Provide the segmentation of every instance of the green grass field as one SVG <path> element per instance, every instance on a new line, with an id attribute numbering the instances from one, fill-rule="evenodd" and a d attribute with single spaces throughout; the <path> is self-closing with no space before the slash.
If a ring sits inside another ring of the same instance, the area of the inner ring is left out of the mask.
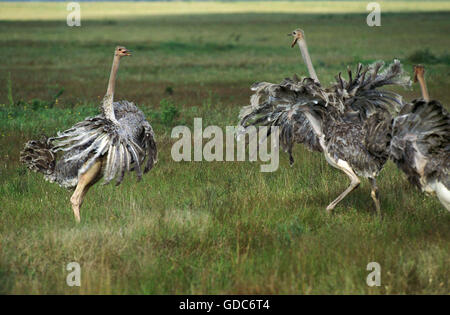
<path id="1" fill-rule="evenodd" d="M 344 174 L 330 167 L 322 156 L 297 147 L 294 153 L 296 162 L 291 169 L 286 154 L 280 152 L 280 167 L 275 173 L 261 173 L 257 162 L 174 162 L 170 156 L 172 127 L 182 124 L 192 127 L 194 117 L 203 117 L 203 125 L 236 125 L 239 109 L 249 101 L 251 84 L 257 81 L 278 82 L 291 74 L 307 75 L 298 50 L 291 49 L 287 33 L 298 27 L 305 30 L 312 59 L 322 83 L 331 82 L 337 73 L 357 64 L 400 58 L 409 72 L 415 63 L 425 64 L 430 94 L 446 104 L 450 104 L 450 37 L 450 2 L 382 2 L 382 27 L 367 27 L 365 2 L 192 3 L 82 3 L 82 27 L 66 27 L 66 3 L 0 3 L 0 43 L 2 50 L 0 61 L 0 293 L 135 294 L 449 294 L 450 216 L 435 197 L 426 196 L 411 186 L 390 161 L 378 179 L 384 220 L 380 222 L 374 214 L 369 184 L 365 181 L 337 207 L 334 215 L 327 215 L 324 207 L 347 187 L 348 179 Z M 70 192 L 46 182 L 40 174 L 30 173 L 19 162 L 19 152 L 26 140 L 45 134 L 51 135 L 98 111 L 99 102 L 105 93 L 114 47 L 120 43 L 135 53 L 121 63 L 116 98 L 134 101 L 143 109 L 155 129 L 160 154 L 157 166 L 138 183 L 134 175 L 128 176 L 120 187 L 96 185 L 89 191 L 81 212 L 82 222 L 76 225 L 69 203 Z M 81 287 L 66 286 L 66 264 L 79 261 L 82 269 Z M 381 263 L 381 287 L 368 287 L 366 265 L 373 261 Z M 408 100 L 421 96 L 418 86 L 410 90 L 399 90 Z"/>

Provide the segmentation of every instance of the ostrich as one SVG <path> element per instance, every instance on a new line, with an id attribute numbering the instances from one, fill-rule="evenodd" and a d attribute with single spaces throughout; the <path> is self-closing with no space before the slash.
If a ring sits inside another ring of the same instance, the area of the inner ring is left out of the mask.
<path id="1" fill-rule="evenodd" d="M 299 105 L 306 104 L 310 101 L 314 101 L 316 95 L 320 95 L 323 98 L 327 99 L 327 93 L 322 89 L 309 55 L 303 31 L 299 29 L 287 35 L 295 35 L 291 48 L 298 44 L 301 54 L 309 72 L 309 77 L 301 79 L 296 75 L 291 78 L 284 79 L 280 84 L 276 84 L 265 82 L 259 82 L 252 85 L 251 90 L 255 91 L 250 100 L 250 105 L 243 107 L 239 114 L 240 122 L 238 128 L 238 137 L 240 137 L 246 132 L 246 128 L 257 125 L 264 126 L 280 126 L 280 143 L 282 147 L 289 155 L 290 164 L 292 167 L 294 160 L 292 154 L 292 150 L 294 143 L 304 144 L 310 151 L 317 152 L 322 152 L 318 137 L 313 131 L 309 122 L 303 112 L 299 111 Z"/>
<path id="2" fill-rule="evenodd" d="M 294 37 L 292 48 L 297 42 L 311 77 L 299 80 L 295 75 L 293 79 L 287 79 L 278 85 L 264 82 L 252 86 L 256 92 L 251 98 L 251 105 L 244 108 L 240 114 L 240 126 L 242 130 L 252 125 L 280 126 L 280 141 L 282 148 L 289 152 L 291 164 L 293 161 L 291 153 L 293 143 L 304 143 L 311 150 L 323 152 L 328 163 L 344 172 L 351 180 L 350 186 L 326 207 L 330 213 L 342 199 L 359 186 L 360 182 L 359 176 L 368 178 L 372 186 L 371 196 L 379 215 L 381 212 L 376 178 L 389 157 L 387 150 L 389 143 L 392 117 L 399 111 L 403 104 L 400 96 L 396 93 L 378 90 L 378 88 L 387 85 L 410 85 L 409 77 L 405 76 L 400 62 L 396 59 L 386 70 L 381 71 L 385 63 L 377 62 L 365 69 L 359 64 L 355 75 L 348 69 L 348 82 L 339 74 L 336 78 L 336 83 L 329 88 L 322 88 L 314 70 L 308 51 L 303 30 L 298 29 L 289 34 Z"/>
<path id="3" fill-rule="evenodd" d="M 421 190 L 431 194 L 436 194 L 438 198 L 445 208 L 450 211 L 450 115 L 439 102 L 434 100 L 430 101 L 424 77 L 424 67 L 419 65 L 414 67 L 415 77 L 415 82 L 419 81 L 423 99 L 414 100 L 411 104 L 407 104 L 402 110 L 399 116 L 394 119 L 393 126 L 393 136 L 391 141 L 390 150 L 391 158 L 397 165 L 407 176 L 410 182 Z"/>
<path id="4" fill-rule="evenodd" d="M 43 173 L 46 180 L 57 183 L 62 187 L 71 189 L 75 188 L 70 200 L 76 221 L 80 223 L 80 207 L 89 188 L 103 177 L 105 185 L 116 178 L 116 185 L 120 185 L 126 172 L 136 170 L 138 180 L 153 167 L 157 160 L 157 150 L 153 130 L 142 111 L 138 109 L 134 103 L 123 100 L 118 102 L 113 101 L 117 73 L 120 61 L 122 57 L 131 55 L 131 51 L 122 46 L 115 48 L 112 67 L 106 94 L 101 103 L 102 114 L 93 117 L 89 117 L 63 132 L 58 132 L 57 136 L 49 138 L 44 137 L 40 140 L 27 141 L 19 159 L 31 170 Z M 146 163 L 143 172 L 141 166 L 146 159 Z"/>

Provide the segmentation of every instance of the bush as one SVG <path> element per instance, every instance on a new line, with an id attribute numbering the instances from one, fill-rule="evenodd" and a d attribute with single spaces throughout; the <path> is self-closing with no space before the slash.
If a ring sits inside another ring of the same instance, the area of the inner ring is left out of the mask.
<path id="1" fill-rule="evenodd" d="M 408 58 L 408 61 L 415 64 L 421 63 L 426 64 L 436 64 L 441 63 L 446 64 L 450 64 L 450 55 L 446 54 L 446 55 L 439 56 L 441 57 L 435 55 L 427 48 L 428 49 L 418 50 L 414 51 Z"/>
<path id="2" fill-rule="evenodd" d="M 163 99 L 160 103 L 161 107 L 161 122 L 166 126 L 173 126 L 175 121 L 179 114 L 179 109 L 171 102 L 167 100 Z"/>
<path id="3" fill-rule="evenodd" d="M 409 61 L 413 63 L 434 63 L 439 59 L 427 48 L 428 49 L 418 50 L 412 53 L 408 58 Z"/>
<path id="4" fill-rule="evenodd" d="M 176 121 L 179 116 L 179 112 L 180 112 L 178 108 L 172 101 L 164 99 L 163 98 L 160 102 L 160 107 L 159 111 L 150 111 L 148 115 L 152 118 L 152 122 L 162 123 L 161 124 L 167 127 L 171 127 L 174 126 Z"/>

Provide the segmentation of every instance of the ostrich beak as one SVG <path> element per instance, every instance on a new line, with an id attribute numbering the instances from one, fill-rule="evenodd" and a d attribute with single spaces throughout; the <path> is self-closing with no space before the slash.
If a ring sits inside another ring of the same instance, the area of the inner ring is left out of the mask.
<path id="1" fill-rule="evenodd" d="M 132 54 L 131 55 L 132 51 L 127 49 L 127 51 L 125 53 L 126 56 L 131 56 Z"/>
<path id="2" fill-rule="evenodd" d="M 296 44 L 298 40 L 297 36 L 296 39 L 295 37 L 291 45 L 291 48 L 293 48 Z"/>
<path id="3" fill-rule="evenodd" d="M 296 36 L 293 40 L 292 45 L 291 43 L 291 48 L 293 48 L 297 42 L 298 40 L 298 39 Z M 288 33 L 287 36 L 295 36 L 291 33 Z"/>

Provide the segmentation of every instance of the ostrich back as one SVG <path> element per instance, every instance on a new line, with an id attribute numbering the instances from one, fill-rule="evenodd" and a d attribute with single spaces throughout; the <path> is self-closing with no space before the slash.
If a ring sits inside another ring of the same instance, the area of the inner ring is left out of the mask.
<path id="1" fill-rule="evenodd" d="M 335 160 L 344 160 L 350 165 L 357 175 L 368 178 L 375 178 L 382 169 L 389 157 L 388 150 L 392 130 L 391 123 L 392 118 L 388 112 L 377 112 L 365 119 L 361 119 L 359 116 L 351 115 L 346 115 L 329 118 L 325 121 L 324 132 L 326 145 L 328 154 Z"/>
<path id="2" fill-rule="evenodd" d="M 348 82 L 339 74 L 336 78 L 336 83 L 330 88 L 319 94 L 327 106 L 322 106 L 320 102 L 309 105 L 302 110 L 309 113 L 314 122 L 316 128 L 324 139 L 323 146 L 329 157 L 336 161 L 341 160 L 346 161 L 359 176 L 375 178 L 381 170 L 389 157 L 389 145 L 391 138 L 392 120 L 404 105 L 401 96 L 393 92 L 380 90 L 377 88 L 387 85 L 395 85 L 406 86 L 410 85 L 410 78 L 404 74 L 401 64 L 397 59 L 382 72 L 384 62 L 377 62 L 364 69 L 360 64 L 355 73 L 348 71 Z"/>
<path id="3" fill-rule="evenodd" d="M 71 188 L 77 185 L 79 176 L 84 173 L 98 160 L 102 160 L 102 175 L 107 183 L 117 176 L 117 185 L 121 182 L 126 171 L 136 170 L 139 180 L 142 175 L 141 165 L 147 157 L 147 163 L 143 172 L 150 170 L 156 161 L 157 151 L 152 128 L 146 119 L 142 111 L 137 108 L 134 103 L 126 101 L 114 102 L 114 109 L 119 125 L 115 125 L 105 118 L 103 114 L 93 117 L 89 117 L 65 131 L 50 139 L 53 152 L 63 152 L 62 156 L 58 158 L 54 172 L 49 179 L 58 182 L 62 187 Z"/>
<path id="4" fill-rule="evenodd" d="M 280 84 L 273 84 L 265 82 L 257 83 L 251 87 L 255 92 L 251 98 L 251 105 L 243 108 L 240 113 L 240 126 L 243 131 L 250 126 L 280 126 L 280 144 L 288 152 L 293 163 L 292 152 L 293 143 L 303 143 L 310 149 L 314 151 L 323 151 L 318 135 L 305 115 L 305 111 L 312 113 L 317 111 L 317 117 L 320 121 L 317 129 L 322 129 L 319 133 L 324 135 L 327 148 L 336 159 L 344 159 L 354 168 L 356 172 L 364 176 L 376 176 L 388 158 L 387 149 L 390 138 L 390 126 L 393 115 L 396 115 L 403 105 L 401 96 L 393 92 L 377 90 L 378 88 L 387 85 L 409 86 L 411 82 L 408 76 L 404 73 L 401 64 L 397 59 L 384 70 L 384 62 L 376 62 L 364 69 L 360 63 L 357 68 L 356 72 L 348 71 L 348 81 L 342 78 L 340 73 L 336 78 L 336 82 L 328 89 L 322 87 L 310 78 L 298 79 L 296 75 L 291 79 L 286 79 Z"/>
<path id="5" fill-rule="evenodd" d="M 394 121 L 393 136 L 390 149 L 390 156 L 400 169 L 407 175 L 408 179 L 412 184 L 421 189 L 425 189 L 428 184 L 436 181 L 442 183 L 446 188 L 450 190 L 450 115 L 439 102 L 435 101 L 426 102 L 422 100 L 415 100 L 406 106 Z"/>

